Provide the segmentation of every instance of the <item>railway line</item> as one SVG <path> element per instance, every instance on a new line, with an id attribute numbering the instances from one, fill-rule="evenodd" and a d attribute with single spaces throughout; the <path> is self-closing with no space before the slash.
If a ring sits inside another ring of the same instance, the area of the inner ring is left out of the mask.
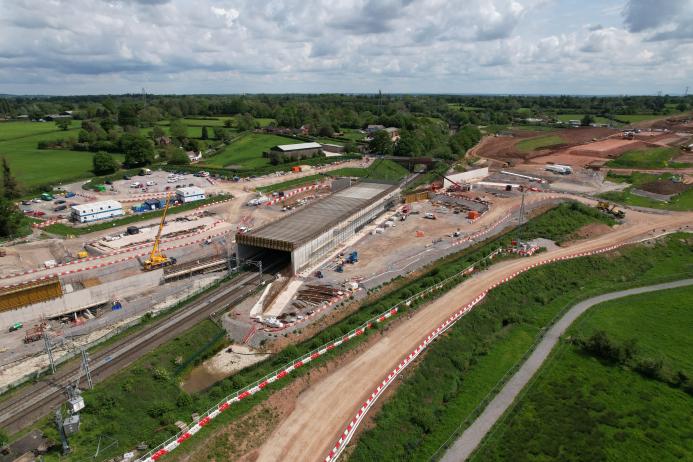
<path id="1" fill-rule="evenodd" d="M 202 296 L 186 307 L 150 324 L 137 333 L 125 336 L 106 348 L 90 354 L 90 369 L 92 380 L 97 383 L 118 372 L 158 346 L 173 338 L 212 315 L 225 310 L 229 306 L 240 301 L 251 293 L 257 287 L 254 283 L 260 276 L 256 273 L 244 273 L 238 277 Z M 81 362 L 77 360 L 72 360 L 62 367 L 53 375 L 48 376 L 18 391 L 0 403 L 0 427 L 10 433 L 14 433 L 32 424 L 52 410 L 66 399 L 65 386 L 74 381 L 80 372 Z"/>

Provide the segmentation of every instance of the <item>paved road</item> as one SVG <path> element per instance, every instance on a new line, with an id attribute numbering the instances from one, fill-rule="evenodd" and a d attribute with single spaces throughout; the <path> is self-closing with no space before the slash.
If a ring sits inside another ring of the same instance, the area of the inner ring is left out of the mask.
<path id="1" fill-rule="evenodd" d="M 538 370 L 549 355 L 561 336 L 574 321 L 586 311 L 593 306 L 603 302 L 628 296 L 667 289 L 693 285 L 693 278 L 678 281 L 608 293 L 582 301 L 568 310 L 564 316 L 550 328 L 532 354 L 485 409 L 481 415 L 464 432 L 442 458 L 442 462 L 457 462 L 466 460 L 478 446 L 497 421 L 507 410 L 521 391 Z"/>

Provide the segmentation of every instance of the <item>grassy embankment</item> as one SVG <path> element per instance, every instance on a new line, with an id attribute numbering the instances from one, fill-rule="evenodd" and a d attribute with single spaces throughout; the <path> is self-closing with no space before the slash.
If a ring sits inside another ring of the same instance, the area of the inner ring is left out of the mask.
<path id="1" fill-rule="evenodd" d="M 314 183 L 326 177 L 346 176 L 359 177 L 390 181 L 398 181 L 409 173 L 405 168 L 394 162 L 389 160 L 381 161 L 376 160 L 372 165 L 366 168 L 351 167 L 343 168 L 319 174 L 305 176 L 267 186 L 257 188 L 258 191 L 266 193 L 277 191 L 283 191 Z"/>
<path id="2" fill-rule="evenodd" d="M 566 141 L 558 135 L 547 135 L 545 136 L 535 137 L 519 141 L 516 145 L 516 147 L 519 151 L 524 153 L 533 151 L 542 148 L 550 146 L 564 143 Z"/>
<path id="3" fill-rule="evenodd" d="M 353 461 L 390 460 L 428 460 L 442 455 L 444 443 L 451 444 L 457 435 L 468 426 L 519 365 L 557 315 L 578 301 L 595 294 L 693 275 L 690 236 L 677 234 L 652 247 L 635 246 L 619 250 L 616 254 L 588 257 L 554 264 L 531 271 L 489 293 L 485 301 L 432 346 L 417 368 L 412 371 L 375 419 L 375 425 L 363 434 L 349 459 Z M 566 393 L 573 387 L 566 383 L 562 389 Z"/>
<path id="4" fill-rule="evenodd" d="M 159 217 L 163 214 L 163 210 L 156 210 L 154 211 L 130 215 L 122 218 L 110 221 L 100 222 L 87 226 L 72 226 L 62 223 L 53 224 L 43 228 L 45 232 L 62 236 L 73 235 L 82 235 L 90 233 L 109 229 L 120 226 L 127 225 Z M 227 198 L 230 196 L 212 196 L 202 200 L 183 204 L 171 207 L 167 213 L 167 216 L 173 215 L 189 211 L 197 208 L 203 205 L 213 203 Z"/>
<path id="5" fill-rule="evenodd" d="M 685 191 L 675 195 L 668 201 L 665 202 L 642 196 L 633 193 L 632 190 L 647 183 L 658 181 L 666 181 L 671 179 L 673 175 L 668 173 L 656 175 L 637 172 L 627 175 L 616 175 L 610 172 L 607 179 L 614 182 L 625 182 L 633 185 L 622 191 L 613 191 L 604 193 L 599 196 L 610 201 L 621 203 L 634 206 L 679 211 L 688 211 L 693 210 L 693 188 L 689 188 Z"/>
<path id="6" fill-rule="evenodd" d="M 627 151 L 617 158 L 610 161 L 606 164 L 607 167 L 620 168 L 652 169 L 665 168 L 683 168 L 690 167 L 690 164 L 676 162 L 672 162 L 671 159 L 679 154 L 679 149 L 668 147 L 659 147 L 657 148 L 651 148 Z"/>
<path id="7" fill-rule="evenodd" d="M 693 342 L 690 335 L 693 324 L 693 286 L 633 296 L 604 303 L 593 307 L 576 322 L 514 406 L 503 418 L 473 457 L 472 461 L 533 460 L 601 460 L 614 461 L 629 460 L 652 461 L 693 459 L 690 416 L 693 405 Z M 566 338 L 580 339 L 584 342 L 568 342 Z"/>
<path id="8" fill-rule="evenodd" d="M 22 186 L 27 190 L 31 191 L 44 186 L 50 190 L 50 185 L 63 183 L 91 176 L 92 162 L 93 153 L 52 149 L 40 150 L 37 146 L 39 141 L 46 140 L 66 139 L 71 137 L 76 138 L 79 130 L 79 122 L 73 121 L 70 129 L 66 131 L 59 130 L 53 122 L 8 122 L 0 123 L 0 157 L 6 157 L 13 174 Z M 118 161 L 122 161 L 124 156 L 114 155 Z"/>
<path id="9" fill-rule="evenodd" d="M 179 370 L 179 364 L 190 362 L 191 352 L 197 352 L 204 346 L 203 339 L 213 338 L 216 334 L 208 333 L 203 336 L 194 330 L 180 336 L 173 346 L 168 344 L 139 360 L 136 364 L 84 394 L 88 406 L 82 414 L 82 431 L 72 439 L 75 459 L 93 454 L 100 435 L 106 434 L 119 440 L 118 454 L 125 448 L 132 447 L 143 440 L 154 446 L 177 431 L 173 423 L 177 420 L 189 421 L 191 412 L 203 410 L 215 404 L 224 396 L 254 381 L 292 359 L 347 332 L 416 292 L 431 286 L 460 271 L 482 256 L 510 241 L 510 236 L 506 235 L 451 256 L 439 262 L 401 288 L 380 297 L 338 323 L 324 330 L 309 340 L 298 345 L 288 347 L 271 358 L 219 382 L 207 391 L 188 396 L 178 387 L 184 371 Z M 551 229 L 551 222 L 571 219 L 577 228 L 585 222 L 590 222 L 594 219 L 567 205 L 568 209 L 551 211 L 530 221 L 525 232 L 528 236 Z M 229 422 L 248 411 L 253 405 L 266 399 L 269 393 L 264 392 L 233 406 L 207 427 L 204 432 Z M 275 391 L 307 371 L 307 367 L 288 377 L 267 387 L 267 392 Z M 39 426 L 50 434 L 54 433 L 52 421 L 48 418 Z M 347 348 L 351 348 L 373 332 L 369 330 L 364 336 L 350 342 Z M 211 347 L 194 358 L 198 359 L 215 350 Z M 310 366 L 318 365 L 326 359 L 320 359 Z M 334 354 L 342 354 L 345 349 L 339 349 Z M 194 448 L 192 442 L 187 446 Z"/>

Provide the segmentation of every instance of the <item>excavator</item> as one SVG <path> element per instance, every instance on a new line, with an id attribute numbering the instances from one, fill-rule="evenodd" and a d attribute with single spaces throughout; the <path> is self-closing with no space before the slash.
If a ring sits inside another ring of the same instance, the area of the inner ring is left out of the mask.
<path id="1" fill-rule="evenodd" d="M 598 201 L 597 208 L 603 212 L 610 214 L 616 218 L 621 219 L 625 218 L 625 212 L 617 208 L 615 204 L 611 204 L 605 201 Z"/>
<path id="2" fill-rule="evenodd" d="M 153 247 L 147 260 L 144 261 L 142 270 L 149 271 L 172 265 L 176 263 L 176 258 L 168 257 L 159 249 L 161 235 L 165 222 L 165 220 L 170 203 L 170 193 L 167 197 L 163 213 Z"/>

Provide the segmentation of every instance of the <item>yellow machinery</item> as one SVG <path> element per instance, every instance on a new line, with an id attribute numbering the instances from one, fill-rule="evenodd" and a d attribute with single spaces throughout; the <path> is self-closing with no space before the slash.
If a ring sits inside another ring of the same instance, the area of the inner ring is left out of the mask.
<path id="1" fill-rule="evenodd" d="M 166 202 L 160 223 L 153 247 L 147 260 L 144 261 L 143 268 L 145 271 L 149 271 L 172 265 L 176 263 L 176 259 L 167 257 L 164 253 L 159 250 L 160 240 L 170 202 L 170 193 L 167 197 Z"/>
<path id="2" fill-rule="evenodd" d="M 605 201 L 599 201 L 597 205 L 598 209 L 615 217 L 621 219 L 625 217 L 625 212 L 617 208 L 615 204 L 611 204 Z"/>
<path id="3" fill-rule="evenodd" d="M 78 258 L 80 259 L 87 258 L 89 255 L 87 251 L 86 250 L 82 250 L 77 253 Z"/>

